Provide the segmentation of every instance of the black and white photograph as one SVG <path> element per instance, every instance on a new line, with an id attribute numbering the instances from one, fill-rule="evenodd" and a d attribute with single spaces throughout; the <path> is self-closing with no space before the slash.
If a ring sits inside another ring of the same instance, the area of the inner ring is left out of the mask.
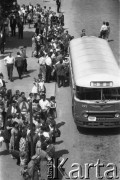
<path id="1" fill-rule="evenodd" d="M 120 0 L 0 0 L 0 180 L 120 180 L 120 37 Z"/>

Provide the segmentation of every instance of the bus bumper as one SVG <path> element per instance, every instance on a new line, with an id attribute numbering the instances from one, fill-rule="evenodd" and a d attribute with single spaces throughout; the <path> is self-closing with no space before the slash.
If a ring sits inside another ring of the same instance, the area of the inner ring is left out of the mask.
<path id="1" fill-rule="evenodd" d="M 76 125 L 80 127 L 93 128 L 119 128 L 120 126 L 120 119 L 107 119 L 103 121 L 100 121 L 96 120 L 96 122 L 92 122 L 78 119 L 77 117 L 75 120 Z"/>

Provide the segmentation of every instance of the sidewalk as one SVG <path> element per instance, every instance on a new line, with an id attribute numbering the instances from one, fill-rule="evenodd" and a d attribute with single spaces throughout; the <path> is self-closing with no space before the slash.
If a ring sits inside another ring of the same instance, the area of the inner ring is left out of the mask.
<path id="1" fill-rule="evenodd" d="M 18 40 L 18 37 L 13 38 L 13 37 L 8 38 L 7 43 L 7 45 L 5 49 L 5 55 L 7 55 L 7 53 L 11 51 L 13 52 L 13 56 L 16 56 L 19 46 L 23 46 L 23 45 L 27 46 L 27 53 L 28 59 L 27 57 L 28 67 L 28 73 L 25 75 L 24 75 L 22 80 L 18 79 L 18 75 L 15 67 L 13 73 L 14 82 L 10 82 L 7 78 L 7 70 L 5 65 L 4 67 L 4 63 L 3 60 L 4 56 L 2 54 L 0 57 L 0 73 L 1 71 L 4 75 L 4 78 L 7 82 L 6 87 L 7 85 L 7 89 L 12 89 L 13 93 L 18 89 L 19 90 L 25 92 L 27 98 L 32 89 L 34 77 L 36 77 L 37 78 L 39 70 L 39 64 L 37 63 L 38 59 L 33 57 L 31 57 L 31 53 L 32 47 L 31 49 L 32 44 L 31 39 L 33 34 L 35 30 L 34 28 L 28 28 L 28 25 L 26 25 L 24 31 L 24 39 L 22 40 Z M 6 147 L 4 142 L 1 148 L 0 146 L 0 180 L 21 180 L 22 177 L 20 175 L 20 167 L 16 165 L 16 160 L 12 159 L 11 158 L 6 152 Z M 46 88 L 46 97 L 49 98 L 51 97 L 49 96 L 55 96 L 55 91 L 56 87 L 54 82 L 52 83 L 47 83 L 45 84 Z M 45 6 L 49 7 L 50 5 L 55 12 L 56 9 L 56 5 L 55 1 L 51 0 L 52 1 L 39 1 L 35 0 L 37 1 L 33 1 L 33 4 L 40 3 L 42 7 Z M 18 3 L 21 4 L 29 4 L 30 1 L 29 0 L 23 1 L 25 0 L 18 0 Z"/>
<path id="2" fill-rule="evenodd" d="M 30 29 L 29 27 L 28 29 L 28 25 L 25 25 L 24 32 L 24 39 L 18 39 L 18 37 L 9 37 L 7 40 L 5 51 L 5 53 L 4 55 L 0 55 L 0 72 L 2 72 L 4 76 L 5 81 L 7 82 L 6 87 L 7 85 L 7 89 L 12 89 L 13 93 L 14 93 L 16 89 L 18 89 L 22 92 L 23 91 L 24 93 L 25 91 L 27 98 L 33 86 L 33 80 L 35 76 L 37 78 L 39 70 L 38 58 L 31 57 L 32 45 L 32 35 L 33 35 L 35 30 L 32 24 Z M 13 75 L 14 82 L 12 82 L 8 81 L 7 72 L 6 66 L 4 66 L 3 58 L 7 55 L 7 53 L 12 51 L 13 53 L 11 54 L 15 57 L 17 54 L 17 53 L 19 46 L 25 46 L 23 45 L 27 46 L 27 54 L 28 72 L 25 76 L 24 74 L 22 81 L 18 78 L 18 74 L 15 67 L 14 66 Z M 45 7 L 49 7 L 51 6 L 53 11 L 56 11 L 56 2 L 53 0 L 48 1 L 44 0 L 34 0 L 36 1 L 30 0 L 32 1 L 28 0 L 24 1 L 25 0 L 18 0 L 18 4 L 22 5 L 23 4 L 29 4 L 30 1 L 32 5 L 33 4 L 37 4 L 37 3 L 41 4 L 42 7 L 47 6 Z M 53 91 L 53 87 L 46 84 L 46 85 L 49 89 L 50 92 L 51 87 Z"/>

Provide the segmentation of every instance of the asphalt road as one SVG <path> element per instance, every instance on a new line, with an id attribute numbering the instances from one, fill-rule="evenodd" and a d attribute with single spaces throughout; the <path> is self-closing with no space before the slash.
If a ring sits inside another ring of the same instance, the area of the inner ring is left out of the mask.
<path id="1" fill-rule="evenodd" d="M 105 165 L 103 169 L 103 166 L 100 170 L 100 174 L 104 177 L 102 179 L 106 180 L 108 178 L 103 176 L 105 171 L 109 169 L 106 166 L 110 163 L 114 163 L 117 167 L 119 174 L 119 180 L 120 178 L 120 139 L 119 130 L 105 129 L 107 130 L 87 130 L 89 129 L 83 130 L 83 129 L 79 132 L 76 127 L 73 120 L 71 108 L 71 92 L 70 88 L 62 88 L 58 90 L 57 94 L 58 110 L 58 121 L 61 125 L 62 137 L 59 139 L 64 141 L 58 146 L 59 151 L 61 150 L 63 157 L 68 158 L 68 159 L 64 166 L 67 174 L 69 174 L 70 170 L 77 169 L 78 166 L 71 167 L 74 163 L 78 163 L 82 168 L 82 174 L 84 177 L 83 179 L 87 179 L 87 177 L 85 178 L 85 167 L 85 163 L 90 163 L 96 164 L 98 160 Z M 82 29 L 86 28 L 87 35 L 91 35 L 98 36 L 99 34 L 99 30 L 103 21 L 107 21 L 110 22 L 111 31 L 110 36 L 110 45 L 116 58 L 117 62 L 119 62 L 119 5 L 119 1 L 107 0 L 73 0 L 75 1 L 69 0 L 67 2 L 63 0 L 62 6 L 62 10 L 65 15 L 66 27 L 68 27 L 69 32 L 75 36 L 75 37 L 79 37 Z M 97 179 L 96 174 L 96 168 L 90 168 L 90 175 L 88 179 L 95 180 Z M 74 172 L 73 176 L 80 175 Z M 65 175 L 63 179 L 66 179 Z"/>
<path id="2" fill-rule="evenodd" d="M 57 122 L 60 129 L 62 133 L 60 138 L 58 139 L 56 147 L 57 155 L 60 157 L 68 158 L 68 159 L 64 166 L 66 174 L 69 174 L 70 170 L 78 168 L 76 167 L 71 167 L 73 163 L 78 163 L 82 168 L 82 172 L 85 176 L 85 163 L 92 163 L 96 164 L 98 159 L 105 165 L 100 170 L 102 176 L 104 171 L 109 169 L 105 167 L 110 163 L 114 163 L 117 167 L 119 173 L 120 169 L 120 136 L 118 131 L 110 129 L 102 130 L 84 130 L 78 131 L 75 124 L 72 116 L 71 105 L 71 92 L 69 87 L 63 88 L 57 89 L 57 109 L 58 115 Z M 65 18 L 65 25 L 69 32 L 76 37 L 79 37 L 82 29 L 85 28 L 88 35 L 92 35 L 99 36 L 99 30 L 104 20 L 110 22 L 111 31 L 110 36 L 110 46 L 111 46 L 117 61 L 119 62 L 119 1 L 117 0 L 62 0 L 62 12 L 64 12 Z M 2 180 L 13 179 L 20 179 L 19 172 L 19 167 L 15 166 L 15 161 L 8 156 L 0 156 L 0 161 L 2 176 Z M 27 92 L 31 85 L 31 78 L 24 78 L 24 83 L 20 83 L 20 80 L 16 80 L 13 84 L 7 84 L 13 88 L 22 87 Z M 38 3 L 45 4 L 46 6 L 50 6 L 56 10 L 55 1 L 51 0 L 46 2 L 34 0 L 29 1 L 33 4 Z M 90 180 L 97 180 L 95 173 L 96 173 L 96 168 L 90 168 Z M 31 59 L 29 65 L 29 69 L 37 69 L 36 59 L 33 64 L 32 59 Z M 68 179 L 67 175 L 61 175 L 58 179 Z M 23 1 L 24 0 L 19 0 L 20 4 L 24 3 L 28 4 L 29 0 Z M 32 78 L 38 72 L 34 71 L 30 75 Z M 16 46 L 12 48 L 14 52 L 17 51 Z M 30 41 L 27 37 L 26 43 Z M 14 46 L 12 42 L 9 47 Z M 28 47 L 28 53 L 30 57 L 30 52 Z M 105 180 L 108 178 L 103 178 L 101 179 Z M 28 81 L 27 87 L 25 86 Z M 30 33 L 28 37 L 30 37 L 31 31 Z M 78 175 L 77 173 L 72 175 Z M 1 67 L 5 70 L 2 65 Z M 26 37 L 28 34 L 26 32 Z M 82 179 L 87 179 L 86 177 Z"/>

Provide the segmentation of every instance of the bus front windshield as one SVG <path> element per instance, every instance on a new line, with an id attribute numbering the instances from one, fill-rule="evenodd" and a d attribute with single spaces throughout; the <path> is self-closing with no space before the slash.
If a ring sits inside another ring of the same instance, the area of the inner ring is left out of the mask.
<path id="1" fill-rule="evenodd" d="M 120 100 L 120 87 L 114 88 L 89 88 L 76 86 L 76 97 L 81 100 L 103 100 L 101 101 L 108 100 Z"/>

